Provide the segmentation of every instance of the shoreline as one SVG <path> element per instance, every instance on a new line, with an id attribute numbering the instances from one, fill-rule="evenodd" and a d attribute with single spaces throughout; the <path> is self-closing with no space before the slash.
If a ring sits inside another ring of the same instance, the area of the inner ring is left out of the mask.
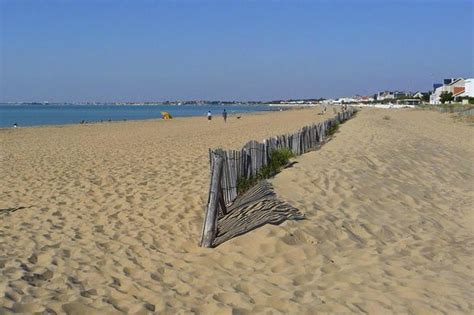
<path id="1" fill-rule="evenodd" d="M 204 115 L 200 115 L 198 116 L 175 116 L 170 120 L 166 120 L 162 118 L 129 119 L 122 120 L 100 121 L 94 121 L 82 123 L 78 122 L 76 123 L 56 124 L 34 125 L 29 125 L 14 127 L 0 127 L 0 131 L 30 128 L 43 128 L 56 127 L 61 128 L 71 126 L 80 126 L 105 125 L 113 123 L 115 124 L 120 123 L 130 123 L 147 122 L 174 121 L 178 120 L 189 119 L 201 118 L 207 121 L 207 117 Z M 297 108 L 292 108 L 272 109 L 248 112 L 236 113 L 229 113 L 228 120 L 231 120 L 236 117 L 236 115 L 244 117 L 244 116 L 259 115 L 268 113 L 277 112 L 299 110 L 303 110 L 314 109 L 314 107 L 309 108 L 303 107 L 299 107 Z M 221 112 L 220 114 L 213 115 L 213 120 L 222 120 Z"/>

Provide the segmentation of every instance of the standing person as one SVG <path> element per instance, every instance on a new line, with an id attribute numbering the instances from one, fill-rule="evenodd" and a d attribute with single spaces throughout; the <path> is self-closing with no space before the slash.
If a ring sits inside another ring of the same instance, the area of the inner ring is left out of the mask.
<path id="1" fill-rule="evenodd" d="M 227 118 L 227 114 L 226 109 L 224 109 L 222 114 L 223 116 L 224 122 L 226 123 Z"/>
<path id="2" fill-rule="evenodd" d="M 209 110 L 207 114 L 208 121 L 211 121 L 212 119 L 212 114 L 210 110 Z"/>

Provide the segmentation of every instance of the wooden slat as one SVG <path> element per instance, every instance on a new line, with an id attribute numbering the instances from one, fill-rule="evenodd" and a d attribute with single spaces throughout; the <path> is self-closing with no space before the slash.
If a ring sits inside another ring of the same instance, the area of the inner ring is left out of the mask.
<path id="1" fill-rule="evenodd" d="M 206 209 L 202 233 L 201 246 L 209 248 L 211 247 L 217 232 L 218 201 L 220 192 L 220 183 L 222 171 L 223 161 L 223 157 L 217 154 L 213 156 L 213 167 L 210 188 L 207 207 Z"/>

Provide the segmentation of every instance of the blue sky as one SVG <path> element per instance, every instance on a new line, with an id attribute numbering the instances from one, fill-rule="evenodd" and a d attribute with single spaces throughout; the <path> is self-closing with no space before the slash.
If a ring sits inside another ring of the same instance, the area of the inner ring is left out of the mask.
<path id="1" fill-rule="evenodd" d="M 473 1 L 464 0 L 310 1 L 155 1 L 149 0 L 123 1 L 101 0 L 1 0 L 0 57 L 0 101 L 144 101 L 178 99 L 264 100 L 294 98 L 330 97 L 359 94 L 371 94 L 384 89 L 427 90 L 445 77 L 473 77 L 474 28 Z"/>

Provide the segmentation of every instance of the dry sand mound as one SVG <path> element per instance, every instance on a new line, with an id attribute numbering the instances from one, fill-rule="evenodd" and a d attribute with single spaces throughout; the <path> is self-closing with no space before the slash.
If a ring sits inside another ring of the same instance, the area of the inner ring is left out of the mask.
<path id="1" fill-rule="evenodd" d="M 335 138 L 318 151 L 302 156 L 294 167 L 277 176 L 273 183 L 278 195 L 307 214 L 308 222 L 290 226 L 289 232 L 295 234 L 295 243 L 314 242 L 316 255 L 307 255 L 310 260 L 318 259 L 319 263 L 303 263 L 308 267 L 312 266 L 315 277 L 303 290 L 321 296 L 325 302 L 318 310 L 325 311 L 367 312 L 377 314 L 386 312 L 435 314 L 440 313 L 472 313 L 474 293 L 473 260 L 473 179 L 474 135 L 472 127 L 454 123 L 449 117 L 429 112 L 404 110 L 400 111 L 363 111 L 357 118 L 346 123 Z M 383 119 L 387 114 L 390 119 Z"/>
<path id="2" fill-rule="evenodd" d="M 279 196 L 306 214 L 307 220 L 285 223 L 279 226 L 267 225 L 209 250 L 197 248 L 208 186 L 208 147 L 237 148 L 248 141 L 295 130 L 300 127 L 327 118 L 312 110 L 246 116 L 239 120 L 231 118 L 226 125 L 221 121 L 208 122 L 200 118 L 60 127 L 35 128 L 0 131 L 0 209 L 18 209 L 0 215 L 0 312 L 91 314 L 120 313 L 254 313 L 270 311 L 274 313 L 361 312 L 472 313 L 472 242 L 473 129 L 438 113 L 415 111 L 363 111 L 354 119 L 344 124 L 334 139 L 317 151 L 298 158 L 296 165 L 280 174 L 272 181 Z M 381 119 L 388 113 L 392 120 Z"/>

